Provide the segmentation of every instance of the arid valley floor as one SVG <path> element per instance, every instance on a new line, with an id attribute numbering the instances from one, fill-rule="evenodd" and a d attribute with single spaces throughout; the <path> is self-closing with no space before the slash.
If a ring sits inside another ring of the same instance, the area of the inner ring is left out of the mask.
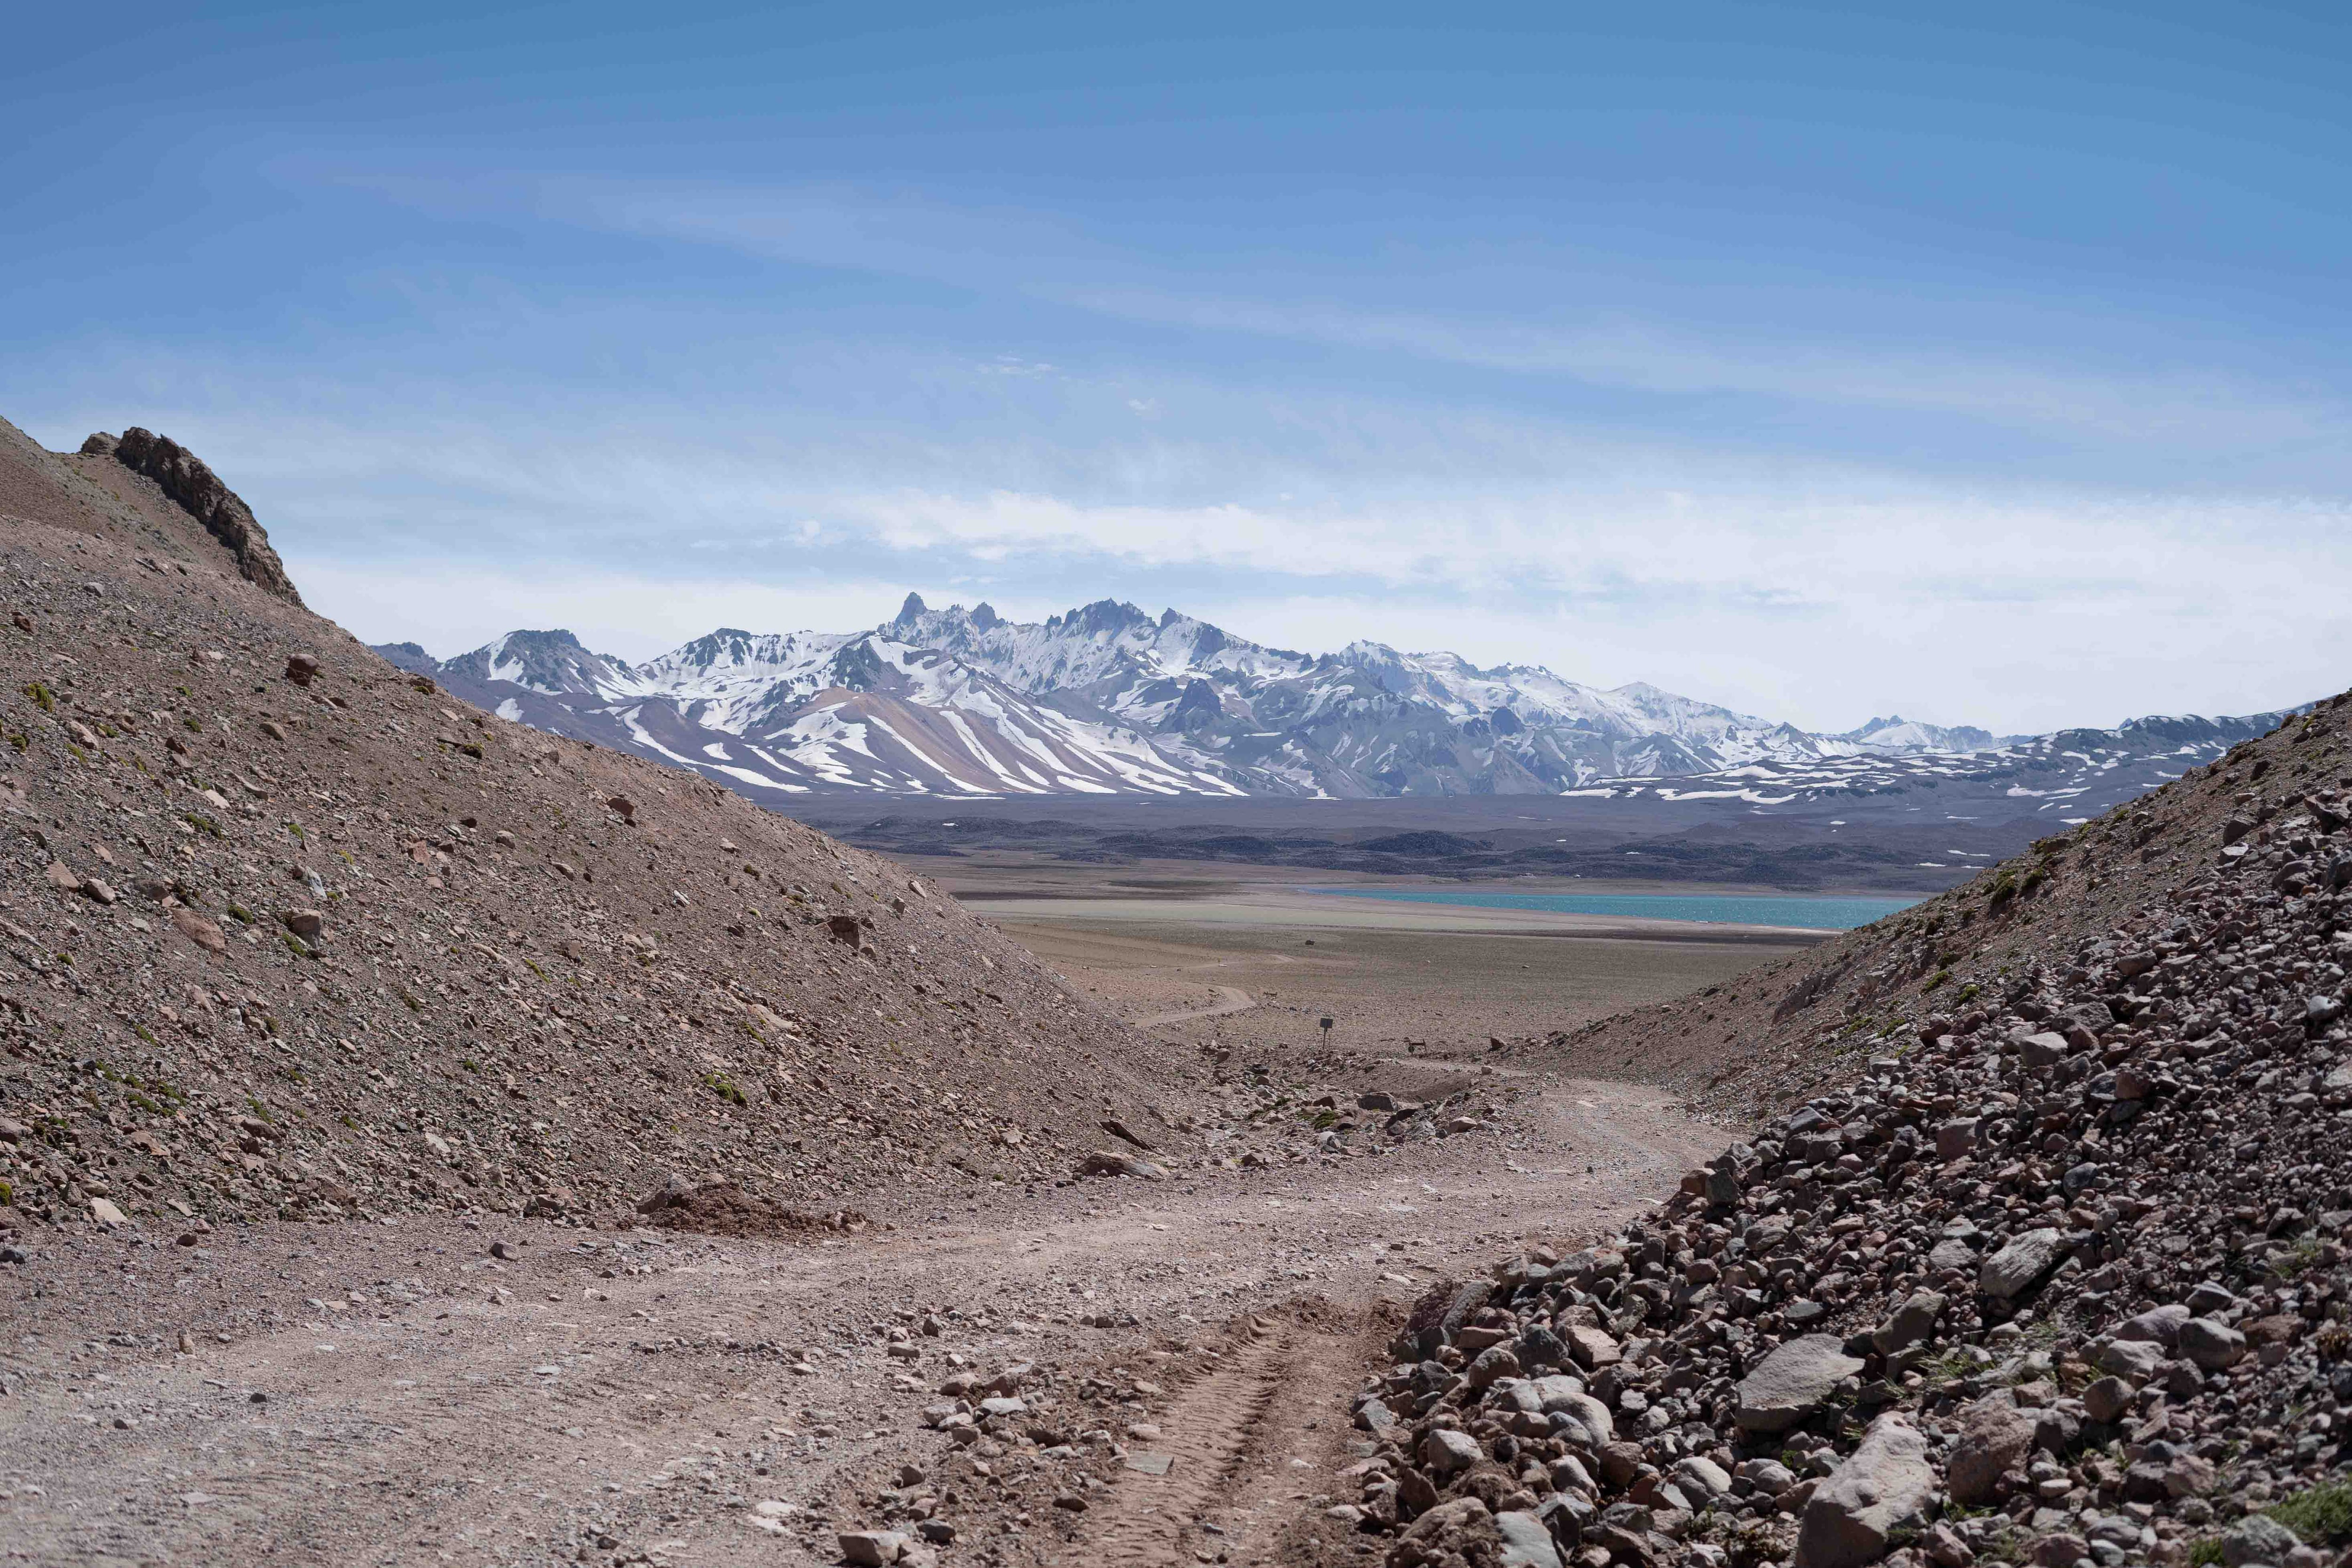
<path id="1" fill-rule="evenodd" d="M 1539 1034 L 1700 988 L 1798 949 L 1775 933 L 1465 925 L 1460 911 L 1399 906 L 1201 922 L 1190 900 L 1089 918 L 1087 900 L 991 915 L 1063 976 L 1147 1030 L 1213 1058 L 1239 1127 L 1286 1089 L 1292 1103 L 1328 1094 L 1346 1110 L 1369 1089 L 1470 1111 L 1476 1131 L 1365 1153 L 1178 1172 L 1171 1181 L 978 1182 L 952 1206 L 915 1192 L 856 1235 L 797 1241 L 575 1226 L 541 1219 L 401 1220 L 373 1227 L 258 1223 L 190 1237 L 86 1236 L 3 1275 L 13 1416 L 0 1443 L 8 1556 L 29 1562 L 834 1563 L 838 1531 L 908 1525 L 913 1499 L 960 1557 L 988 1563 L 1354 1561 L 1378 1545 L 1320 1520 L 1365 1445 L 1346 1425 L 1344 1398 L 1426 1286 L 1526 1240 L 1570 1247 L 1655 1198 L 1725 1137 L 1625 1062 L 1593 1062 L 1591 1078 L 1516 1068 L 1487 1039 Z M 1019 1387 L 1069 1441 L 958 1446 L 921 1420 L 946 1378 L 1025 1367 Z"/>

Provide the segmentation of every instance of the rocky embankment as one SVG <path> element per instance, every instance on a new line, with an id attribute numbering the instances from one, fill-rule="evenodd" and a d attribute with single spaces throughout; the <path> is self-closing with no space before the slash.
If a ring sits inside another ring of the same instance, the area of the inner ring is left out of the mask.
<path id="1" fill-rule="evenodd" d="M 2162 800 L 1986 876 L 1997 916 L 2063 853 L 2083 896 L 2020 925 L 1988 919 L 1840 1083 L 1763 1123 L 1648 1216 L 1604 1238 L 1499 1260 L 1486 1278 L 1433 1290 L 1354 1403 L 1355 1422 L 1378 1442 L 1339 1516 L 1392 1538 L 1391 1566 L 1716 1563 L 1821 1568 L 2224 1563 L 2299 1568 L 2339 1561 L 2352 1539 L 2352 1336 L 2346 1228 L 2352 1224 L 2352 1030 L 2344 1020 L 2352 939 L 2352 805 L 2340 791 L 2336 704 L 2184 779 Z M 1959 931 L 1989 901 L 1978 888 L 1904 917 L 1911 930 Z M 1884 932 L 1815 956 L 1827 983 L 1788 990 L 1803 1005 L 1827 991 Z"/>

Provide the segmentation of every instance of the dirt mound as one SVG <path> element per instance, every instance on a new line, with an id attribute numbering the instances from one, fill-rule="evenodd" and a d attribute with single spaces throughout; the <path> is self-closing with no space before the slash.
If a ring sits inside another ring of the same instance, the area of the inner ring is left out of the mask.
<path id="1" fill-rule="evenodd" d="M 1771 1563 L 2330 1562 L 2351 1540 L 2352 1176 L 2344 1161 L 2352 1098 L 2346 963 L 2352 958 L 2352 828 L 2347 699 L 2340 698 L 2124 811 L 2075 827 L 1960 889 L 1728 992 L 1587 1031 L 1583 1047 L 1670 1049 L 1675 1020 L 1708 1026 L 1683 1059 L 1705 1063 L 1729 1036 L 1758 1061 L 1728 1082 L 1767 1101 L 1813 1092 L 1686 1178 L 1663 1208 L 1591 1247 L 1530 1251 L 1421 1302 L 1354 1410 L 1380 1444 L 1353 1512 L 1402 1568 L 1512 1548 L 1520 1561 Z"/>
<path id="2" fill-rule="evenodd" d="M 240 542 L 216 537 L 233 498 L 205 468 L 157 437 L 142 444 L 173 489 L 118 460 L 128 445 L 53 455 L 0 423 L 0 824 L 13 868 L 0 888 L 0 944 L 16 976 L 0 1003 L 0 1215 L 13 1226 L 384 1215 L 412 1208 L 622 1218 L 664 1173 L 738 1191 L 790 1215 L 929 1204 L 974 1184 L 1064 1178 L 1107 1117 L 1160 1134 L 1206 1073 L 1175 1051 L 1136 1035 L 927 883 L 699 780 L 475 710 L 388 664 L 266 582 L 257 524 Z"/>
<path id="3" fill-rule="evenodd" d="M 694 1186 L 668 1184 L 639 1204 L 638 1208 L 650 1226 L 734 1237 L 799 1237 L 825 1234 L 851 1236 L 866 1233 L 873 1223 L 861 1211 L 842 1209 L 817 1215 L 789 1209 L 749 1193 L 730 1182 Z"/>

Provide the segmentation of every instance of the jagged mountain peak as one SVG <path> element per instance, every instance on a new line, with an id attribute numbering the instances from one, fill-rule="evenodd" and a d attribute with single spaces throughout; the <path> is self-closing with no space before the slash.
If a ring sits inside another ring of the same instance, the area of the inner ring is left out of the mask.
<path id="1" fill-rule="evenodd" d="M 1857 729 L 1832 738 L 1874 750 L 1903 752 L 1966 752 L 1989 749 L 2001 742 L 1987 730 L 1972 726 L 1944 726 L 1892 716 L 1872 719 Z"/>
<path id="2" fill-rule="evenodd" d="M 1116 636 L 1140 627 L 1151 627 L 1155 623 L 1135 605 L 1106 597 L 1050 618 L 1045 625 L 1049 632 L 1057 631 L 1066 636 L 1079 635 L 1098 638 Z"/>
<path id="3" fill-rule="evenodd" d="M 504 635 L 489 646 L 519 649 L 534 648 L 575 650 L 583 653 L 588 651 L 572 632 L 563 627 L 541 630 L 519 629 Z"/>
<path id="4" fill-rule="evenodd" d="M 987 604 L 935 608 L 909 591 L 892 620 L 860 632 L 761 633 L 721 627 L 641 667 L 591 653 L 567 632 L 516 632 L 436 669 L 502 713 L 660 756 L 755 793 L 825 789 L 934 794 L 1244 793 L 1339 796 L 1582 791 L 1607 780 L 1682 781 L 1659 788 L 1752 795 L 1760 807 L 1809 790 L 1905 787 L 1967 770 L 2042 768 L 2062 754 L 2158 759 L 2210 750 L 2248 721 L 2158 718 L 2014 746 L 1978 729 L 1937 727 L 1891 715 L 1843 735 L 1821 734 L 1634 681 L 1603 690 L 1526 662 L 1482 667 L 1452 651 L 1407 652 L 1370 638 L 1317 657 L 1249 642 L 1169 607 L 1156 616 L 1109 596 L 1030 624 L 1005 620 Z"/>
<path id="5" fill-rule="evenodd" d="M 637 673 L 625 661 L 588 650 L 568 628 L 512 631 L 442 666 L 446 673 L 487 683 L 508 684 L 548 694 L 604 695 L 634 688 Z"/>

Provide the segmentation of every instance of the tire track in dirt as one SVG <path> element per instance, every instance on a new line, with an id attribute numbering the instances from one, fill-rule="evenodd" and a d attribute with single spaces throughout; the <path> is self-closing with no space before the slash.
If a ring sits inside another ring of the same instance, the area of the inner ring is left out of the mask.
<path id="1" fill-rule="evenodd" d="M 1173 1459 L 1167 1474 L 1156 1477 L 1132 1468 L 1120 1477 L 1115 1502 L 1090 1535 L 1088 1561 L 1133 1568 L 1160 1568 L 1189 1563 L 1201 1516 L 1234 1486 L 1255 1431 L 1288 1380 L 1292 1331 L 1253 1320 L 1250 1336 L 1224 1365 L 1193 1383 L 1177 1396 L 1160 1423 L 1164 1435 L 1152 1451 Z"/>

